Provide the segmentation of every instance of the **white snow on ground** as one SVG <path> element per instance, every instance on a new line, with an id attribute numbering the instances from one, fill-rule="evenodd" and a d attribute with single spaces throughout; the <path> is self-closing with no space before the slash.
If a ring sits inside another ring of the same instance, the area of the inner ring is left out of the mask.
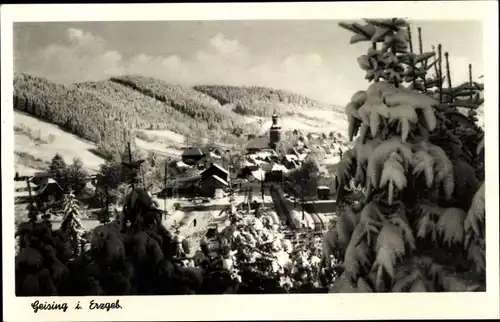
<path id="1" fill-rule="evenodd" d="M 155 142 L 149 142 L 142 140 L 138 138 L 135 138 L 136 143 L 138 147 L 145 150 L 150 151 L 169 156 L 173 156 L 177 157 L 181 155 L 182 155 L 182 151 L 179 149 L 168 147 L 164 144 L 159 143 Z"/>
<path id="2" fill-rule="evenodd" d="M 99 221 L 98 220 L 86 219 L 80 219 L 81 222 L 84 228 L 84 229 L 89 230 L 93 229 L 98 226 L 101 225 Z M 52 221 L 52 229 L 55 230 L 59 229 L 60 226 L 62 222 L 62 220 L 57 220 Z"/>
<path id="3" fill-rule="evenodd" d="M 19 164 L 15 163 L 14 165 L 14 169 L 16 173 L 17 172 L 21 175 L 31 176 L 38 172 L 42 171 L 37 169 L 36 169 Z"/>
<path id="4" fill-rule="evenodd" d="M 344 137 L 347 133 L 348 124 L 347 119 L 344 113 L 335 110 L 315 109 L 309 110 L 302 110 L 293 116 L 282 117 L 279 119 L 279 123 L 284 131 L 291 131 L 295 129 L 306 132 L 319 133 L 340 132 Z M 254 118 L 248 118 L 248 122 L 257 122 L 262 121 L 261 132 L 260 134 L 266 134 L 273 122 L 268 118 L 260 118 L 256 117 Z"/>
<path id="5" fill-rule="evenodd" d="M 89 150 L 97 148 L 94 144 L 80 138 L 61 129 L 57 125 L 42 121 L 32 116 L 22 113 L 18 111 L 14 111 L 14 124 L 20 126 L 28 128 L 33 131 L 40 130 L 41 135 L 44 140 L 50 137 L 54 140 L 49 143 L 35 143 L 32 138 L 25 134 L 15 133 L 15 151 L 27 154 L 44 161 L 50 161 L 57 152 L 62 156 L 66 163 L 71 163 L 76 156 L 81 159 L 86 169 L 92 172 L 97 171 L 104 160 L 93 153 Z"/>
<path id="6" fill-rule="evenodd" d="M 144 133 L 148 135 L 153 135 L 161 139 L 165 139 L 179 145 L 184 145 L 186 140 L 185 136 L 175 132 L 168 130 L 143 130 Z"/>
<path id="7" fill-rule="evenodd" d="M 338 164 L 336 163 L 340 162 L 340 156 L 338 155 L 334 155 L 336 156 L 333 156 L 323 159 L 322 162 L 323 165 Z"/>

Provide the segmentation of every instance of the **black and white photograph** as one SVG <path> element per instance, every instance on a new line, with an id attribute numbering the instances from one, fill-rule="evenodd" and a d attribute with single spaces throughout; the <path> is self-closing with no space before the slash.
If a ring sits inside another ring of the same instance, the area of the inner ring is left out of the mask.
<path id="1" fill-rule="evenodd" d="M 489 208 L 497 218 L 490 224 L 485 197 L 494 198 L 499 176 L 487 176 L 486 165 L 496 167 L 498 160 L 489 150 L 498 143 L 498 133 L 485 135 L 487 129 L 497 131 L 498 118 L 488 120 L 488 109 L 498 109 L 498 97 L 484 94 L 492 69 L 485 60 L 486 32 L 482 17 L 465 19 L 412 18 L 410 13 L 372 17 L 368 11 L 356 18 L 306 19 L 273 19 L 113 20 L 14 21 L 12 25 L 12 79 L 1 79 L 10 83 L 8 100 L 2 100 L 2 129 L 5 110 L 12 108 L 12 150 L 2 151 L 2 177 L 12 198 L 2 200 L 11 208 L 3 240 L 16 240 L 4 265 L 12 265 L 15 298 L 40 299 L 39 310 L 58 310 L 57 298 L 107 297 L 117 304 L 129 296 L 297 294 L 489 292 L 491 259 L 498 269 L 498 258 L 486 257 L 486 222 L 498 241 L 498 209 Z M 13 154 L 13 170 L 5 169 L 3 153 Z"/>

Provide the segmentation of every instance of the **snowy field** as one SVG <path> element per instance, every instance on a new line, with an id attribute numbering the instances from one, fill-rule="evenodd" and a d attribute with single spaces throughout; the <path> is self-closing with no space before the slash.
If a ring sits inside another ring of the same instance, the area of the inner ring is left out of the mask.
<path id="1" fill-rule="evenodd" d="M 168 146 L 166 144 L 162 144 L 158 142 L 149 142 L 142 140 L 138 138 L 135 138 L 135 141 L 138 147 L 142 149 L 160 154 L 166 156 L 176 157 L 180 157 L 182 153 L 182 150 L 170 147 L 166 147 Z"/>
<path id="2" fill-rule="evenodd" d="M 40 143 L 36 142 L 27 135 L 19 133 L 15 133 L 15 151 L 27 154 L 43 161 L 49 162 L 57 152 L 64 158 L 65 162 L 70 163 L 77 157 L 81 159 L 87 170 L 91 171 L 97 171 L 104 160 L 93 153 L 89 151 L 96 148 L 95 145 L 63 130 L 57 126 L 40 120 L 27 114 L 16 111 L 14 113 L 14 124 L 18 126 L 40 131 L 43 140 L 49 140 L 49 136 L 52 140 L 49 143 Z"/>

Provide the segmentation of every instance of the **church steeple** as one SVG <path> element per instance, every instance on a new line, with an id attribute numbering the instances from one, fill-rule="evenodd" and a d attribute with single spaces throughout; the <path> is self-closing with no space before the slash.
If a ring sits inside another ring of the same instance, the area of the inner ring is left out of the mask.
<path id="1" fill-rule="evenodd" d="M 280 140 L 281 134 L 281 127 L 278 123 L 278 116 L 276 112 L 277 111 L 274 111 L 272 117 L 272 124 L 270 130 L 270 147 L 274 149 L 276 148 L 277 144 Z"/>
<path id="2" fill-rule="evenodd" d="M 274 110 L 272 117 L 272 122 L 273 126 L 279 125 L 278 124 L 278 116 Z"/>

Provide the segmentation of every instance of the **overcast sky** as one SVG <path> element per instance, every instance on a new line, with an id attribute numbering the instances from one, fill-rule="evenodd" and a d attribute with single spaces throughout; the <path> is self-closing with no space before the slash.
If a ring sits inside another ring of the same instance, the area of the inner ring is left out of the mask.
<path id="1" fill-rule="evenodd" d="M 255 21 L 92 22 L 14 23 L 14 67 L 16 72 L 25 72 L 44 77 L 62 83 L 98 80 L 121 74 L 136 74 L 156 77 L 174 83 L 187 85 L 200 84 L 259 85 L 288 90 L 330 103 L 344 105 L 354 92 L 365 87 L 364 74 L 357 65 L 356 57 L 366 52 L 368 43 L 349 44 L 351 33 L 337 26 L 337 21 L 306 20 Z M 431 45 L 441 43 L 444 50 L 450 52 L 453 82 L 468 80 L 468 64 L 472 63 L 475 76 L 483 74 L 483 38 L 481 22 L 475 21 L 417 21 L 412 23 L 416 40 L 416 26 L 422 27 L 424 48 L 430 50 Z"/>

